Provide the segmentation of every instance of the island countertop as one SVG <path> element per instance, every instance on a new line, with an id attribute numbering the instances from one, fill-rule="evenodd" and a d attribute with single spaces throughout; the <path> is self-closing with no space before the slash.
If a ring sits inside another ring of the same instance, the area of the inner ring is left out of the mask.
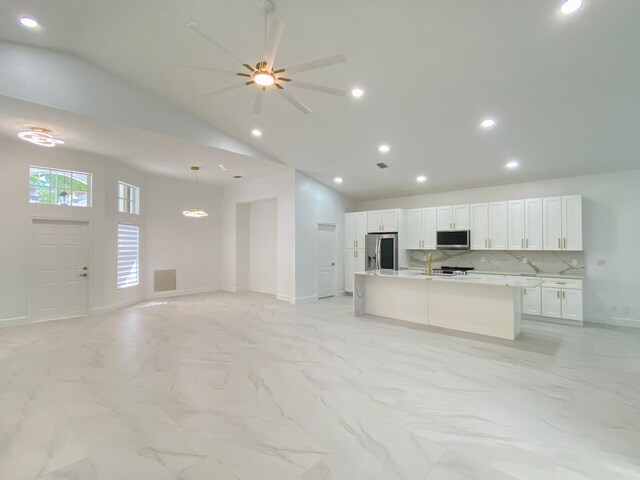
<path id="1" fill-rule="evenodd" d="M 448 276 L 442 275 L 429 275 L 417 270 L 370 270 L 368 271 L 355 272 L 355 275 L 364 276 L 372 276 L 390 278 L 408 279 L 419 281 L 429 281 L 470 284 L 489 285 L 508 287 L 527 288 L 534 288 L 541 285 L 542 278 L 538 277 L 515 276 L 505 275 L 497 275 L 493 278 L 487 275 L 480 277 L 472 275 L 452 275 Z"/>

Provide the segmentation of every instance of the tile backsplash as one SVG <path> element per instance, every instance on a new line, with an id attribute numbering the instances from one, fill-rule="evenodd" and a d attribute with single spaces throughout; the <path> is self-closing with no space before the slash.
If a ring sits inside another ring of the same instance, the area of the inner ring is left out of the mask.
<path id="1" fill-rule="evenodd" d="M 476 270 L 483 271 L 537 274 L 566 274 L 585 275 L 585 261 L 583 252 L 553 251 L 481 251 L 459 250 L 440 250 L 428 251 L 409 250 L 403 253 L 407 256 L 409 268 L 425 268 L 428 253 L 432 253 L 433 268 L 437 268 L 444 265 L 458 267 L 472 267 Z"/>

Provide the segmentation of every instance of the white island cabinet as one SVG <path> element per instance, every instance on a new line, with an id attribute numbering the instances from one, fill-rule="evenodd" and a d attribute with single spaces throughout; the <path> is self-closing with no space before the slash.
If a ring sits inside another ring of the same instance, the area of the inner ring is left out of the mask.
<path id="1" fill-rule="evenodd" d="M 540 285 L 540 279 L 531 277 L 489 276 L 476 277 L 470 276 L 449 277 L 427 276 L 419 272 L 406 270 L 396 271 L 381 271 L 356 272 L 354 286 L 354 315 L 372 314 L 432 326 L 513 340 L 519 335 L 522 311 L 522 288 L 534 288 Z"/>

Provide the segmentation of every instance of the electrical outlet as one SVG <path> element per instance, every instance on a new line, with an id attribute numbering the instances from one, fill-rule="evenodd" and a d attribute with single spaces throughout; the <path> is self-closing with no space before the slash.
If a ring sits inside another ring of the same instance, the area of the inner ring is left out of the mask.
<path id="1" fill-rule="evenodd" d="M 525 264 L 529 263 L 528 262 L 528 259 L 525 257 L 522 258 L 522 263 Z"/>
<path id="2" fill-rule="evenodd" d="M 578 265 L 578 260 L 576 259 L 572 259 L 572 266 L 574 266 L 574 267 Z"/>
<path id="3" fill-rule="evenodd" d="M 627 315 L 631 314 L 630 313 L 630 307 L 628 306 L 623 306 L 623 313 Z"/>
<path id="4" fill-rule="evenodd" d="M 597 261 L 597 265 L 600 266 L 604 266 L 606 262 L 604 259 L 598 259 Z"/>

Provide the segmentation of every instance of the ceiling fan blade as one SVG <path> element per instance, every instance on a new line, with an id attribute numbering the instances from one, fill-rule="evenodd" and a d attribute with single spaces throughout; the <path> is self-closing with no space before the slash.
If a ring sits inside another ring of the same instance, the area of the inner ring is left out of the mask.
<path id="1" fill-rule="evenodd" d="M 283 97 L 287 101 L 297 109 L 305 115 L 311 113 L 310 109 L 300 101 L 288 93 L 284 90 L 277 90 Z"/>
<path id="2" fill-rule="evenodd" d="M 241 88 L 245 86 L 244 84 L 238 84 L 230 86 L 224 88 L 213 91 L 206 94 L 202 95 L 203 97 L 207 98 L 230 91 Z"/>
<path id="3" fill-rule="evenodd" d="M 289 82 L 293 81 L 292 80 L 288 78 L 280 77 L 276 79 L 279 81 Z"/>
<path id="4" fill-rule="evenodd" d="M 213 68 L 209 67 L 189 65 L 176 63 L 171 63 L 170 65 L 181 68 L 188 69 L 206 71 L 217 73 L 232 74 L 236 74 L 233 71 L 224 69 Z"/>
<path id="5" fill-rule="evenodd" d="M 256 94 L 256 95 L 253 106 L 252 113 L 258 115 L 256 114 L 260 114 L 262 107 L 264 99 L 265 94 L 264 90 L 260 89 L 259 89 Z"/>
<path id="6" fill-rule="evenodd" d="M 333 56 L 308 62 L 290 67 L 285 69 L 287 74 L 294 73 L 300 73 L 306 71 L 317 69 L 337 64 L 346 62 L 347 58 L 345 54 L 338 54 Z"/>
<path id="7" fill-rule="evenodd" d="M 268 30 L 265 43 L 265 50 L 263 58 L 269 68 L 272 69 L 277 51 L 282 35 L 284 27 L 284 22 L 275 18 L 270 18 L 268 25 Z"/>
<path id="8" fill-rule="evenodd" d="M 244 63 L 243 66 L 252 72 L 258 71 L 257 70 L 257 69 L 249 64 Z"/>
<path id="9" fill-rule="evenodd" d="M 249 74 L 241 73 L 237 73 L 236 76 L 244 77 L 248 78 L 252 78 L 253 77 Z"/>
<path id="10" fill-rule="evenodd" d="M 296 80 L 289 85 L 303 89 L 310 90 L 322 93 L 334 95 L 339 96 L 347 96 L 347 90 L 338 89 L 301 81 Z"/>
<path id="11" fill-rule="evenodd" d="M 187 26 L 198 35 L 224 52 L 233 57 L 237 60 L 242 64 L 243 60 L 238 56 L 219 43 L 211 37 L 198 28 L 195 23 L 191 23 Z"/>

